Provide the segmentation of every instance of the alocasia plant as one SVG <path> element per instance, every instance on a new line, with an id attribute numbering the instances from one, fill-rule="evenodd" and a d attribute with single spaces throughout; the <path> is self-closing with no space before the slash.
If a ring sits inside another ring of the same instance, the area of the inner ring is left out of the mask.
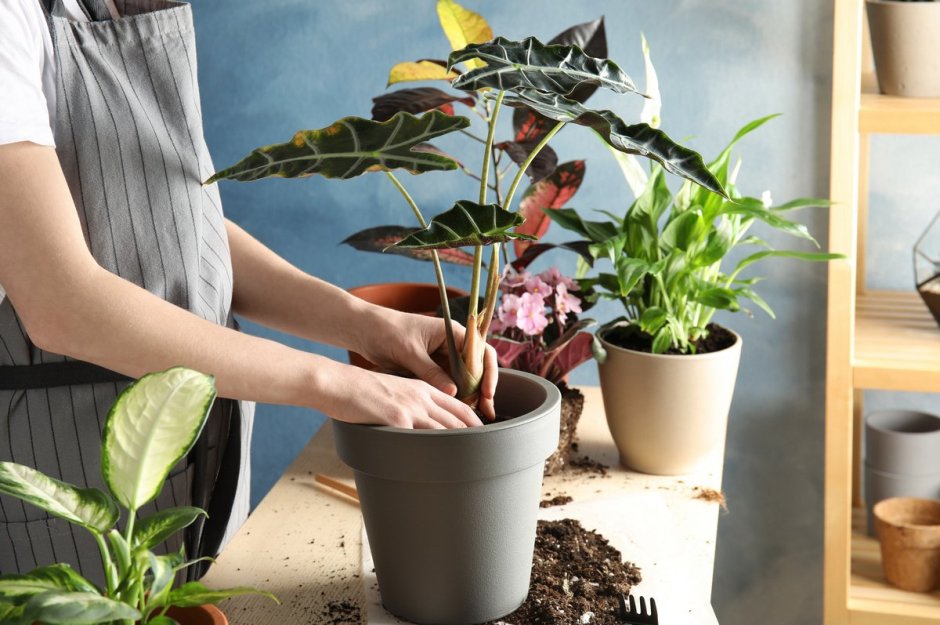
<path id="1" fill-rule="evenodd" d="M 430 251 L 442 300 L 451 372 L 461 399 L 475 406 L 482 373 L 485 340 L 497 305 L 500 274 L 500 247 L 509 241 L 535 238 L 517 228 L 525 222 L 524 215 L 510 210 L 525 173 L 553 137 L 569 123 L 594 128 L 614 150 L 650 158 L 669 170 L 723 197 L 725 191 L 697 153 L 675 143 L 664 132 L 645 123 L 628 124 L 610 110 L 590 110 L 575 98 L 592 88 L 605 88 L 624 95 L 636 92 L 633 82 L 613 61 L 591 57 L 577 45 L 547 45 L 531 37 L 521 41 L 493 38 L 481 17 L 449 0 L 439 0 L 438 7 L 455 27 L 450 40 L 456 49 L 444 65 L 429 61 L 409 67 L 408 72 L 445 80 L 461 62 L 465 70 L 452 85 L 483 102 L 483 120 L 486 126 L 478 198 L 461 201 L 429 221 L 394 173 L 395 168 L 417 173 L 460 168 L 459 162 L 426 145 L 428 140 L 449 132 L 465 131 L 471 120 L 435 109 L 418 116 L 401 110 L 384 122 L 348 116 L 319 131 L 299 131 L 290 142 L 255 149 L 241 161 L 212 175 L 207 184 L 223 179 L 252 180 L 270 176 L 300 177 L 317 173 L 346 179 L 370 171 L 382 171 L 405 199 L 422 229 L 393 244 L 394 248 Z M 491 199 L 490 171 L 493 164 L 494 134 L 503 102 L 528 113 L 535 110 L 545 120 L 507 190 Z M 452 330 L 439 251 L 472 246 L 472 272 L 466 341 L 458 348 Z M 489 274 L 482 276 L 485 259 Z M 489 246 L 489 258 L 483 256 Z"/>
<path id="2" fill-rule="evenodd" d="M 66 564 L 44 566 L 26 574 L 0 576 L 0 622 L 19 625 L 93 625 L 116 622 L 128 625 L 175 625 L 175 621 L 165 614 L 170 607 L 188 607 L 217 603 L 231 596 L 253 593 L 274 596 L 249 588 L 210 590 L 197 581 L 173 588 L 176 573 L 196 563 L 187 560 L 184 551 L 156 556 L 153 549 L 206 514 L 197 507 L 168 508 L 138 521 L 136 512 L 158 495 L 170 470 L 187 455 L 202 430 L 216 395 L 213 377 L 180 367 L 157 373 L 146 375 L 121 393 L 110 410 L 105 427 L 102 446 L 102 471 L 109 493 L 93 488 L 79 488 L 52 478 L 24 465 L 0 461 L 0 493 L 10 495 L 89 531 L 98 544 L 106 579 L 105 588 L 99 588 Z M 127 510 L 124 532 L 118 531 L 119 504 Z"/>

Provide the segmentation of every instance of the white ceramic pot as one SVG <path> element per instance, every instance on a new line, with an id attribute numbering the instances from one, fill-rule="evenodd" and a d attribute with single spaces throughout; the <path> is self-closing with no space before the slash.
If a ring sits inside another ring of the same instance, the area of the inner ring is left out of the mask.
<path id="1" fill-rule="evenodd" d="M 721 351 L 692 355 L 667 355 L 646 353 L 618 347 L 599 336 L 607 353 L 607 360 L 598 366 L 607 421 L 622 462 L 626 467 L 649 474 L 670 475 L 691 473 L 713 453 L 723 448 L 729 412 L 741 353 L 742 338 L 734 332 L 735 344 Z"/>
<path id="2" fill-rule="evenodd" d="M 866 0 L 871 37 L 872 48 L 880 90 L 885 94 L 911 97 L 940 97 L 940 2 L 901 2 L 893 0 Z"/>

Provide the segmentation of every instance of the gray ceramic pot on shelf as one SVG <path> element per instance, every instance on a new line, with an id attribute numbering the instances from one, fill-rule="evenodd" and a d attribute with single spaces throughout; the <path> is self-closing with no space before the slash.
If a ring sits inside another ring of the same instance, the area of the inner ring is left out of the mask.
<path id="1" fill-rule="evenodd" d="M 560 394 L 556 386 L 537 376 L 501 368 L 495 402 L 499 414 L 513 418 L 481 427 L 456 430 L 412 430 L 333 423 L 338 457 L 353 469 L 384 607 L 392 613 L 416 623 L 443 625 L 469 625 L 499 618 L 515 610 L 525 600 L 529 587 L 544 462 L 558 444 Z"/>
<path id="2" fill-rule="evenodd" d="M 868 516 L 868 534 L 875 537 L 874 505 L 883 500 L 895 497 L 916 497 L 928 499 L 940 499 L 940 417 L 928 413 L 906 410 L 886 410 L 869 413 L 865 418 L 865 453 L 864 476 L 865 498 Z"/>
<path id="3" fill-rule="evenodd" d="M 915 2 L 891 0 L 866 0 L 872 47 L 878 81 L 881 92 L 888 95 L 911 97 L 940 97 L 940 2 Z"/>

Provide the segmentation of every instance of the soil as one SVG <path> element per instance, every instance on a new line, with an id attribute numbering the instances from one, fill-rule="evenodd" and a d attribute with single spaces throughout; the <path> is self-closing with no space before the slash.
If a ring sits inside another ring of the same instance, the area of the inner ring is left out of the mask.
<path id="1" fill-rule="evenodd" d="M 699 487 L 697 486 L 693 488 L 694 498 L 708 502 L 718 503 L 724 511 L 728 510 L 725 496 L 723 492 L 707 487 Z"/>
<path id="2" fill-rule="evenodd" d="M 544 475 L 551 475 L 557 474 L 565 470 L 572 458 L 572 448 L 575 444 L 576 430 L 583 410 L 584 396 L 578 389 L 568 387 L 564 382 L 558 385 L 562 395 L 560 427 L 560 435 L 558 447 L 548 459 L 545 464 Z"/>
<path id="3" fill-rule="evenodd" d="M 600 534 L 584 529 L 577 520 L 564 519 L 559 521 L 539 521 L 537 531 L 531 583 L 528 597 L 521 607 L 509 615 L 486 625 L 574 625 L 582 623 L 593 625 L 624 625 L 622 598 L 628 595 L 632 587 L 641 581 L 641 572 L 633 563 L 623 562 L 621 553 Z"/>
<path id="4" fill-rule="evenodd" d="M 618 347 L 646 353 L 652 353 L 652 337 L 633 326 L 618 326 L 606 332 L 603 338 L 610 343 Z M 731 347 L 736 341 L 735 335 L 721 326 L 713 323 L 707 325 L 708 336 L 692 342 L 695 354 L 705 354 L 720 351 Z M 664 353 L 671 355 L 689 355 L 676 349 L 671 349 Z"/>
<path id="5" fill-rule="evenodd" d="M 561 494 L 540 501 L 540 507 L 543 508 L 565 505 L 572 502 L 573 498 L 568 495 Z"/>
<path id="6" fill-rule="evenodd" d="M 938 324 L 940 324 L 940 274 L 938 274 L 918 285 L 917 290 Z"/>
<path id="7" fill-rule="evenodd" d="M 324 609 L 322 615 L 325 619 L 325 625 L 360 625 L 363 621 L 360 608 L 358 605 L 350 601 L 330 601 Z"/>
<path id="8" fill-rule="evenodd" d="M 570 459 L 566 468 L 566 472 L 575 475 L 583 475 L 588 474 L 588 478 L 599 477 L 607 477 L 609 466 L 593 459 L 587 456 L 577 456 L 579 449 L 578 443 L 576 442 L 571 444 L 571 450 L 574 457 Z"/>

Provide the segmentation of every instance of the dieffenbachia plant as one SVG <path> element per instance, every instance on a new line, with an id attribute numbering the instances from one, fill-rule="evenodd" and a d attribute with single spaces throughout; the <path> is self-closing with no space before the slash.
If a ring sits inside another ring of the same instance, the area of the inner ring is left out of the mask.
<path id="1" fill-rule="evenodd" d="M 93 488 L 81 488 L 59 481 L 29 467 L 11 462 L 0 462 L 0 492 L 17 498 L 89 531 L 99 546 L 106 582 L 104 589 L 96 586 L 65 563 L 44 566 L 25 574 L 0 575 L 0 622 L 15 625 L 93 625 L 116 622 L 128 625 L 175 625 L 175 621 L 164 613 L 171 607 L 188 607 L 217 603 L 231 596 L 252 593 L 274 596 L 248 588 L 212 590 L 195 581 L 174 588 L 175 575 L 198 561 L 187 561 L 184 551 L 156 556 L 153 549 L 206 514 L 197 507 L 172 507 L 138 520 L 136 511 L 157 497 L 171 469 L 188 454 L 202 430 L 216 395 L 213 377 L 180 367 L 142 377 L 121 393 L 110 410 L 103 435 L 102 452 L 102 471 L 109 493 Z M 127 511 L 124 532 L 118 530 L 119 505 Z"/>
<path id="2" fill-rule="evenodd" d="M 486 129 L 478 198 L 458 200 L 450 209 L 428 220 L 392 170 L 403 169 L 413 174 L 460 168 L 460 163 L 428 145 L 430 139 L 469 128 L 470 120 L 435 109 L 418 116 L 401 110 L 385 122 L 348 117 L 319 130 L 298 131 L 290 142 L 255 149 L 241 161 L 214 174 L 207 183 L 224 179 L 253 180 L 271 176 L 298 177 L 314 174 L 345 179 L 371 171 L 382 171 L 406 200 L 422 229 L 393 244 L 393 248 L 430 251 L 440 292 L 452 375 L 461 399 L 475 406 L 483 370 L 485 340 L 498 298 L 500 246 L 511 240 L 531 240 L 535 236 L 518 230 L 526 218 L 511 208 L 526 171 L 553 137 L 567 124 L 591 127 L 615 150 L 652 159 L 665 169 L 722 196 L 722 186 L 697 153 L 672 141 L 664 132 L 645 123 L 628 124 L 610 110 L 592 110 L 573 98 L 589 88 L 604 88 L 621 95 L 638 92 L 629 76 L 613 61 L 591 57 L 576 45 L 547 45 L 532 37 L 517 41 L 492 36 L 480 25 L 477 14 L 464 10 L 449 16 L 461 26 L 458 42 L 465 45 L 451 54 L 443 67 L 432 62 L 417 63 L 412 69 L 434 79 L 450 75 L 461 62 L 465 71 L 453 79 L 452 86 L 483 100 Z M 503 104 L 540 114 L 547 128 L 524 158 L 505 195 L 491 200 L 489 182 L 497 120 Z M 459 348 L 454 339 L 440 258 L 441 250 L 472 247 L 472 273 L 466 339 Z M 488 275 L 483 278 L 484 249 L 489 247 Z"/>

